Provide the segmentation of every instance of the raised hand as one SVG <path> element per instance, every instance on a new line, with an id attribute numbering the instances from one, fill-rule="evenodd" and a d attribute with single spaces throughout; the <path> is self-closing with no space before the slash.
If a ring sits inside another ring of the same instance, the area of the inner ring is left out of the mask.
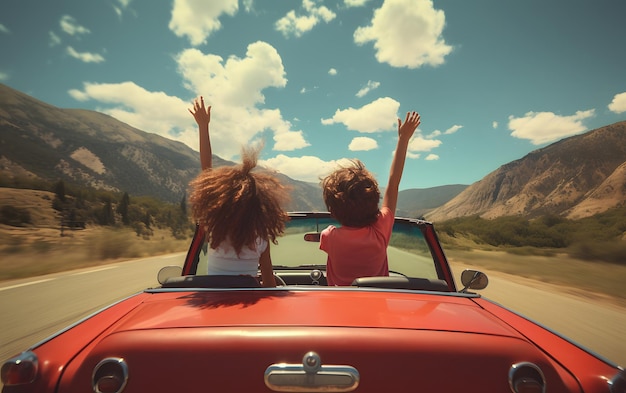
<path id="1" fill-rule="evenodd" d="M 404 123 L 402 123 L 400 118 L 398 118 L 398 134 L 400 138 L 410 139 L 421 122 L 420 116 L 417 112 L 413 111 L 414 112 L 407 112 L 407 114 Z"/>
<path id="2" fill-rule="evenodd" d="M 211 106 L 206 107 L 202 95 L 198 101 L 197 97 L 194 101 L 193 109 L 188 109 L 193 116 L 199 126 L 208 125 L 210 121 L 211 113 L 210 115 Z"/>

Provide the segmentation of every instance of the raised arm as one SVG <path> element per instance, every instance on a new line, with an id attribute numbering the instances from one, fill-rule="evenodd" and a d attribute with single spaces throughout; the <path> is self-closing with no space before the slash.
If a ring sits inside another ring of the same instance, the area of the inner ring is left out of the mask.
<path id="1" fill-rule="evenodd" d="M 388 183 L 383 198 L 382 206 L 387 207 L 394 213 L 396 209 L 400 182 L 403 171 L 409 142 L 416 129 L 420 123 L 420 115 L 416 112 L 407 112 L 404 124 L 398 117 L 398 140 L 391 166 Z"/>
<path id="2" fill-rule="evenodd" d="M 194 100 L 193 110 L 189 108 L 189 112 L 192 114 L 198 125 L 199 131 L 199 145 L 201 166 L 202 170 L 208 169 L 212 167 L 212 152 L 209 131 L 210 116 L 211 106 L 205 107 L 202 95 L 199 100 L 197 99 Z"/>

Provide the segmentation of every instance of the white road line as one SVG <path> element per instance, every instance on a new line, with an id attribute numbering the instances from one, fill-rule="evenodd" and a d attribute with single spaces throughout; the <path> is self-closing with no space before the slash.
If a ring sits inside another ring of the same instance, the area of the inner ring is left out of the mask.
<path id="1" fill-rule="evenodd" d="M 2 291 L 16 288 L 31 285 L 41 283 L 49 281 L 54 280 L 54 278 L 47 278 L 49 279 L 45 279 L 18 284 L 10 286 L 0 288 L 0 291 Z"/>
<path id="2" fill-rule="evenodd" d="M 119 267 L 115 265 L 116 266 L 108 266 L 96 269 L 74 273 L 69 276 L 75 276 L 92 273 L 107 270 Z"/>

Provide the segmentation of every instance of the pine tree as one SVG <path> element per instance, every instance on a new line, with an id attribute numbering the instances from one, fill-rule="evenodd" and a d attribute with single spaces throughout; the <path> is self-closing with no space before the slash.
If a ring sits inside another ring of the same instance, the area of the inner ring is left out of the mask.
<path id="1" fill-rule="evenodd" d="M 130 204 L 130 200 L 129 196 L 127 192 L 126 191 L 123 195 L 121 200 L 117 208 L 117 212 L 121 215 L 123 225 L 129 225 L 130 223 L 128 213 L 128 208 Z"/>

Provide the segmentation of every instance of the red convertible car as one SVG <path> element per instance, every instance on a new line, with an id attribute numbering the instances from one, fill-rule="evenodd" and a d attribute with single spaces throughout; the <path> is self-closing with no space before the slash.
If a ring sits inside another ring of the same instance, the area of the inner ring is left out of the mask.
<path id="1" fill-rule="evenodd" d="M 206 245 L 203 234 L 197 231 L 182 267 L 166 267 L 159 272 L 161 286 L 148 289 L 112 305 L 4 362 L 1 371 L 4 392 L 266 392 L 558 392 L 626 392 L 626 374 L 622 368 L 578 346 L 563 337 L 473 292 L 487 286 L 487 276 L 473 269 L 462 272 L 458 287 L 432 224 L 423 220 L 397 218 L 388 252 L 390 276 L 357 278 L 350 287 L 326 286 L 324 253 L 319 250 L 319 232 L 334 220 L 326 213 L 292 213 L 285 235 L 271 251 L 278 287 L 262 288 L 254 276 L 206 276 Z"/>

